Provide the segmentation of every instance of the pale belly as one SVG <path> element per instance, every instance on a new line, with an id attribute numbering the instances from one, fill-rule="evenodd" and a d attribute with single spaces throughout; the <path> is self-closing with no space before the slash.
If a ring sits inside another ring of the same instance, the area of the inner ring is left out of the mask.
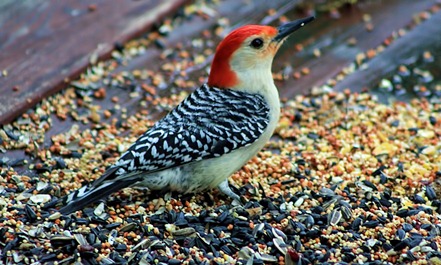
<path id="1" fill-rule="evenodd" d="M 169 169 L 156 173 L 147 175 L 143 181 L 135 184 L 137 186 L 144 186 L 152 190 L 170 190 L 185 193 L 192 193 L 214 188 L 216 187 L 230 176 L 237 171 L 261 150 L 272 134 L 272 129 L 270 134 L 266 132 L 259 142 L 246 147 L 241 148 L 223 156 L 186 164 L 182 166 Z"/>
<path id="2" fill-rule="evenodd" d="M 259 140 L 248 146 L 239 149 L 227 154 L 218 157 L 186 164 L 182 166 L 165 170 L 155 173 L 146 175 L 143 181 L 135 184 L 137 186 L 144 186 L 152 190 L 168 190 L 177 191 L 183 193 L 193 193 L 217 187 L 230 176 L 237 171 L 261 150 L 271 137 L 278 122 L 280 109 L 278 104 L 276 108 L 272 109 L 270 115 L 272 115 L 271 121 L 267 128 Z"/>

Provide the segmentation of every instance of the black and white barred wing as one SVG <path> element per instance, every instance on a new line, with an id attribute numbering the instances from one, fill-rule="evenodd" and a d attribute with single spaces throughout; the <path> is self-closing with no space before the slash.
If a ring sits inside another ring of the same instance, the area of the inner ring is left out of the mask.
<path id="1" fill-rule="evenodd" d="M 140 180 L 147 174 L 190 163 L 220 156 L 251 144 L 257 140 L 265 130 L 269 122 L 269 107 L 260 95 L 252 94 L 225 89 L 212 88 L 204 85 L 189 96 L 167 115 L 141 136 L 121 157 L 114 166 L 108 169 L 104 175 L 89 186 L 82 188 L 67 196 L 66 203 L 72 207 L 64 207 L 65 212 L 69 212 L 73 209 L 79 209 L 79 205 L 85 205 L 104 197 L 118 190 L 131 185 Z"/>
<path id="2" fill-rule="evenodd" d="M 151 172 L 223 155 L 237 149 L 251 144 L 257 140 L 267 127 L 269 120 L 269 108 L 260 95 L 251 94 L 223 89 L 211 88 L 207 86 L 203 86 L 188 97 L 172 111 L 138 139 L 136 143 L 131 146 L 127 152 L 123 154 L 115 166 L 118 167 L 117 175 L 121 175 L 136 171 Z"/>

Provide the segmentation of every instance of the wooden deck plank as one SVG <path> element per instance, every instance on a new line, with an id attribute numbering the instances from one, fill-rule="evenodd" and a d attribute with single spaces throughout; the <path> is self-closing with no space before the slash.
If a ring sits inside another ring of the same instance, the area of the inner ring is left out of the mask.
<path id="1" fill-rule="evenodd" d="M 8 69 L 8 77 L 0 77 L 0 90 L 1 94 L 0 99 L 0 123 L 6 123 L 48 95 L 62 88 L 66 77 L 75 77 L 86 67 L 92 53 L 96 52 L 101 56 L 109 53 L 113 47 L 113 42 L 127 39 L 142 31 L 138 25 L 149 26 L 157 18 L 156 9 L 142 17 L 142 10 L 150 7 L 146 5 L 126 8 L 126 16 L 137 16 L 128 22 L 103 31 L 103 37 L 111 40 L 103 43 L 98 51 L 96 44 L 87 43 L 79 45 L 79 41 L 92 39 L 92 29 L 74 34 L 70 31 L 87 23 L 99 25 L 106 21 L 103 13 L 108 14 L 124 7 L 118 6 L 109 6 L 105 3 L 98 3 L 95 12 L 88 11 L 87 3 L 81 2 L 59 11 L 59 6 L 42 5 L 36 12 L 40 14 L 56 9 L 53 13 L 75 14 L 69 27 L 65 24 L 69 17 L 58 18 L 62 23 L 54 29 L 71 38 L 58 48 L 50 34 L 34 44 L 26 42 L 26 37 L 47 34 L 49 22 L 37 22 L 33 19 L 37 34 L 33 30 L 22 36 L 20 34 L 0 35 L 0 40 L 9 39 L 0 43 L 2 49 L 13 49 L 17 51 L 27 51 L 21 60 L 14 60 L 15 55 L 5 52 L 0 54 L 0 70 Z M 374 4 L 354 8 L 342 15 L 344 19 L 332 20 L 320 18 L 301 32 L 293 42 L 315 43 L 304 52 L 293 54 L 292 45 L 285 45 L 277 58 L 293 58 L 290 60 L 276 59 L 275 69 L 287 64 L 293 65 L 297 70 L 306 67 L 312 69 L 311 74 L 298 80 L 291 79 L 278 84 L 282 95 L 287 97 L 306 92 L 313 86 L 320 85 L 333 76 L 354 59 L 356 54 L 376 46 L 392 32 L 410 21 L 414 13 L 426 9 L 437 2 L 436 0 L 404 1 L 393 0 L 381 4 L 381 8 Z M 270 8 L 279 9 L 290 1 L 257 1 L 248 6 L 239 1 L 227 1 L 219 6 L 218 16 L 205 21 L 196 19 L 185 23 L 168 36 L 165 43 L 169 46 L 183 39 L 188 39 L 213 26 L 219 17 L 227 16 L 233 26 L 258 21 L 264 12 Z M 128 66 L 120 67 L 117 71 L 131 70 L 139 68 L 151 67 L 161 51 L 155 47 L 151 47 L 145 54 L 131 61 Z M 36 8 L 30 3 L 21 10 L 14 6 L 8 8 L 15 12 L 0 13 L 0 21 L 9 32 L 20 32 L 19 27 L 11 25 L 10 14 L 18 13 L 15 20 L 22 21 L 22 29 L 26 21 L 23 17 L 27 9 Z M 364 13 L 372 13 L 372 22 L 376 27 L 373 32 L 367 32 L 361 19 Z M 310 53 L 316 47 L 321 48 L 323 55 L 318 58 L 311 58 Z M 346 42 L 351 35 L 359 40 L 355 47 L 347 47 Z M 170 1 L 167 7 L 155 7 L 159 9 L 168 10 L 183 2 Z M 43 52 L 35 49 L 25 49 L 26 45 L 47 46 Z M 117 27 L 125 27 L 130 28 L 121 30 L 118 37 L 109 33 Z M 334 39 L 329 47 L 319 47 L 329 39 Z M 400 16 L 389 16 L 391 10 L 399 10 Z M 81 46 L 82 54 L 75 53 L 76 45 Z M 51 62 L 56 59 L 65 61 L 56 65 Z M 18 91 L 13 91 L 13 86 L 18 86 Z M 71 51 L 66 53 L 64 49 Z M 294 6 L 295 2 L 289 4 Z M 143 21 L 139 22 L 141 16 Z"/>
<path id="2" fill-rule="evenodd" d="M 0 10 L 0 27 L 2 31 L 0 35 L 0 70 L 6 72 L 6 76 L 0 77 L 0 124 L 5 124 L 30 107 L 34 105 L 42 99 L 64 87 L 64 80 L 76 78 L 88 65 L 91 57 L 104 58 L 112 51 L 115 42 L 123 43 L 145 31 L 167 14 L 170 14 L 187 1 L 183 0 L 145 1 L 114 1 L 98 0 L 92 5 L 86 0 L 45 1 L 41 0 L 16 1 L 10 0 L 2 2 Z"/>
<path id="3" fill-rule="evenodd" d="M 226 0 L 220 4 L 215 16 L 204 19 L 198 16 L 194 16 L 190 19 L 186 20 L 169 34 L 163 38 L 166 48 L 172 48 L 179 43 L 188 43 L 188 41 L 199 36 L 203 30 L 209 30 L 214 27 L 220 18 L 227 18 L 232 28 L 243 24 L 252 23 L 267 23 L 278 17 L 267 17 L 267 10 L 272 8 L 280 10 L 280 9 L 288 11 L 294 8 L 298 1 L 274 0 L 276 1 L 256 0 L 246 6 L 247 0 Z M 154 71 L 159 71 L 160 66 L 165 62 L 158 57 L 164 51 L 154 45 L 150 45 L 144 53 L 130 60 L 127 65 L 123 65 L 115 69 L 114 73 L 117 74 L 123 71 L 131 71 L 137 69 L 146 69 Z M 119 100 L 118 104 L 123 108 L 128 109 L 128 114 L 132 115 L 137 112 L 142 108 L 148 108 L 151 115 L 154 110 L 148 106 L 144 107 L 139 106 L 139 98 L 131 98 L 128 91 L 121 91 L 121 89 L 109 87 L 105 98 L 94 103 L 99 104 L 102 110 L 113 108 L 115 103 L 111 101 L 112 96 L 117 96 Z M 66 120 L 62 120 L 55 115 L 51 115 L 52 126 L 45 134 L 44 146 L 51 146 L 51 136 L 68 131 L 75 123 L 83 130 L 90 127 L 90 124 L 84 124 L 74 121 L 69 115 Z M 11 160 L 21 159 L 25 158 L 32 162 L 33 158 L 24 153 L 23 150 L 8 150 L 5 155 Z M 206 75 L 203 69 L 199 69 L 195 74 Z M 27 169 L 18 167 L 17 170 L 22 171 Z M 164 93 L 170 93 L 165 90 Z"/>
<path id="4" fill-rule="evenodd" d="M 251 2 L 247 0 L 227 0 L 220 3 L 215 15 L 211 17 L 204 19 L 200 17 L 196 17 L 178 26 L 167 36 L 163 40 L 166 49 L 176 47 L 176 43 L 184 43 L 201 34 L 202 31 L 207 30 L 215 26 L 220 18 L 227 18 L 229 22 L 230 26 L 226 31 L 246 24 L 266 24 L 272 21 L 270 17 L 266 15 L 267 11 L 271 9 L 276 10 L 284 10 L 288 11 L 293 10 L 300 1 L 298 0 L 277 0 L 273 1 L 257 0 Z M 135 69 L 141 69 L 148 66 L 149 70 L 158 70 L 160 65 L 151 63 L 158 60 L 159 56 L 162 51 L 158 47 L 151 46 L 144 54 L 133 59 L 127 65 L 116 68 L 115 72 L 127 71 L 131 71 Z"/>
<path id="5" fill-rule="evenodd" d="M 293 66 L 295 71 L 299 71 L 305 67 L 311 69 L 310 74 L 304 75 L 298 80 L 291 78 L 283 82 L 278 82 L 278 86 L 282 96 L 290 98 L 297 94 L 308 93 L 312 87 L 324 85 L 330 79 L 335 77 L 345 67 L 354 61 L 357 54 L 365 52 L 370 49 L 374 49 L 394 32 L 410 24 L 415 14 L 428 9 L 438 2 L 434 0 L 424 0 L 420 1 L 406 0 L 390 0 L 355 6 L 343 13 L 341 19 L 333 20 L 326 18 L 319 18 L 296 35 L 297 39 L 290 40 L 292 44 L 283 46 L 276 59 L 274 69 L 276 71 L 286 64 Z M 308 44 L 302 52 L 293 52 L 292 46 L 299 41 L 298 37 L 303 42 Z M 369 14 L 374 28 L 371 32 L 367 31 L 363 18 L 363 14 Z M 319 49 L 322 56 L 315 58 L 312 54 L 314 49 Z M 355 38 L 358 42 L 353 46 L 348 44 L 349 38 Z M 277 58 L 291 58 L 284 61 Z"/>
<path id="6" fill-rule="evenodd" d="M 421 55 L 424 50 L 428 49 L 437 50 L 441 50 L 441 12 L 437 12 L 429 19 L 423 22 L 408 33 L 406 35 L 395 41 L 380 55 L 375 57 L 365 64 L 367 66 L 357 70 L 338 83 L 335 87 L 336 90 L 341 90 L 349 88 L 353 91 L 361 91 L 363 88 L 375 83 L 379 82 L 382 77 L 390 73 L 396 69 L 402 64 L 404 65 L 414 60 Z"/>
<path id="7" fill-rule="evenodd" d="M 291 78 L 284 82 L 277 82 L 282 96 L 291 97 L 296 94 L 308 92 L 313 84 L 321 84 L 351 62 L 355 53 L 346 46 L 346 40 L 351 36 L 355 36 L 359 41 L 356 47 L 349 47 L 359 52 L 374 48 L 385 39 L 391 32 L 407 25 L 412 20 L 412 15 L 428 8 L 437 1 L 424 0 L 416 2 L 409 0 L 400 1 L 396 0 L 390 0 L 387 8 L 382 5 L 376 6 L 368 6 L 346 10 L 342 15 L 345 19 L 331 20 L 325 17 L 321 17 L 297 33 L 295 38 L 285 45 L 275 60 L 274 70 L 278 71 L 283 65 L 288 64 L 298 70 L 306 66 L 311 69 L 311 74 L 298 80 Z M 256 6 L 250 9 L 245 8 L 240 9 L 242 2 L 227 0 L 218 9 L 219 15 L 205 20 L 197 17 L 184 21 L 179 27 L 174 29 L 165 39 L 166 46 L 171 48 L 178 43 L 185 44 L 190 40 L 199 36 L 203 30 L 212 28 L 220 17 L 228 18 L 232 27 L 246 23 L 260 23 L 269 19 L 266 15 L 266 10 L 271 7 L 258 5 L 268 3 L 268 1 L 256 1 Z M 123 108 L 128 109 L 128 116 L 147 108 L 150 115 L 154 115 L 154 107 L 139 105 L 140 98 L 132 98 L 129 94 L 131 90 L 126 91 L 119 88 L 108 87 L 107 96 L 103 99 L 98 100 L 93 104 L 99 104 L 102 110 L 111 109 L 115 104 L 110 100 L 114 96 L 118 96 L 119 100 L 118 104 Z M 117 68 L 114 73 L 138 69 L 156 70 L 167 61 L 158 59 L 162 50 L 151 44 L 144 54 L 128 62 L 128 65 Z M 80 125 L 81 130 L 91 125 L 73 121 L 69 116 L 67 120 L 61 120 L 53 114 L 51 128 L 45 135 L 45 146 L 50 145 L 52 136 L 69 130 L 74 123 Z M 372 22 L 378 27 L 372 32 L 367 32 L 361 20 L 363 13 L 372 13 Z M 318 58 L 313 58 L 310 53 L 318 45 L 322 45 L 327 39 L 333 39 L 332 46 L 322 49 L 323 55 Z M 31 159 L 21 150 L 7 151 L 7 156 L 12 159 L 16 159 L 25 157 Z M 406 14 L 405 18 L 389 18 L 388 13 L 395 9 Z M 293 48 L 294 43 L 302 43 L 306 46 L 304 52 L 296 52 Z M 301 16 L 292 8 L 288 8 L 287 16 L 291 19 Z M 200 68 L 191 74 L 195 76 L 206 76 L 205 67 Z M 270 1 L 271 5 L 278 4 L 281 8 L 287 5 L 288 1 Z M 379 21 L 384 21 L 385 25 L 379 29 Z M 171 91 L 162 91 L 167 94 Z"/>

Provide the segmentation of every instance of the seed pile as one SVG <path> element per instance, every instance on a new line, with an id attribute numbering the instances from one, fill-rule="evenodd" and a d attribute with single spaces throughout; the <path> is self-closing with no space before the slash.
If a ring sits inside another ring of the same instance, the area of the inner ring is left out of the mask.
<path id="1" fill-rule="evenodd" d="M 408 104 L 396 103 L 390 106 L 378 103 L 371 95 L 331 92 L 317 96 L 301 96 L 285 102 L 276 135 L 264 150 L 231 178 L 231 184 L 249 201 L 243 205 L 231 205 L 230 200 L 215 190 L 193 196 L 183 196 L 176 194 L 149 194 L 142 190 L 126 189 L 113 195 L 106 204 L 100 203 L 70 216 L 62 216 L 52 208 L 51 201 L 55 201 L 70 190 L 80 187 L 82 182 L 98 177 L 135 136 L 122 136 L 112 125 L 82 131 L 74 127 L 68 132 L 52 138 L 55 144 L 47 149 L 30 150 L 45 158 L 44 162 L 29 165 L 28 170 L 22 173 L 16 173 L 17 161 L 2 161 L 0 195 L 2 260 L 7 263 L 56 262 L 61 265 L 79 261 L 91 264 L 102 263 L 106 264 L 130 262 L 170 264 L 204 264 L 212 260 L 215 264 L 312 263 L 352 262 L 363 263 L 394 263 L 413 262 L 417 264 L 438 263 L 441 255 L 438 249 L 441 240 L 439 218 L 441 203 L 439 199 L 440 186 L 436 179 L 440 174 L 440 105 L 421 100 L 415 100 Z M 20 146 L 20 137 L 17 131 L 6 127 L 0 131 L 4 146 Z M 145 122 L 140 115 L 127 120 L 128 127 L 143 130 L 154 121 Z"/>
<path id="2" fill-rule="evenodd" d="M 143 70 L 115 71 L 132 58 L 143 53 L 148 45 L 162 46 L 160 36 L 171 30 L 172 24 L 167 20 L 159 31 L 116 49 L 111 60 L 97 63 L 63 92 L 47 99 L 14 122 L 0 129 L 0 151 L 25 152 L 29 159 L 0 156 L 0 261 L 7 264 L 51 263 L 56 264 L 217 264 L 392 264 L 400 263 L 437 264 L 441 262 L 440 242 L 441 184 L 438 179 L 441 175 L 440 141 L 441 131 L 441 103 L 436 100 L 415 99 L 407 103 L 382 104 L 373 96 L 366 93 L 334 92 L 330 89 L 316 90 L 312 96 L 300 96 L 283 102 L 282 116 L 275 134 L 264 150 L 230 178 L 230 185 L 248 201 L 238 206 L 217 190 L 194 195 L 183 195 L 171 193 L 153 194 L 143 190 L 128 188 L 114 194 L 104 203 L 98 203 L 66 217 L 56 211 L 58 200 L 71 191 L 99 177 L 128 147 L 166 111 L 173 107 L 187 95 L 181 88 L 192 89 L 202 82 L 188 77 L 195 67 L 206 64 L 213 52 L 215 34 L 204 32 L 204 38 L 192 40 L 191 47 L 200 56 L 194 57 L 182 47 L 162 50 L 161 59 L 166 61 L 158 72 Z M 202 15 L 210 13 L 210 7 L 198 8 L 191 4 L 184 13 Z M 58 132 L 59 120 L 74 120 L 72 128 L 65 132 Z M 124 108 L 128 101 L 140 105 L 142 110 Z M 172 96 L 163 96 L 165 88 L 177 94 Z"/>

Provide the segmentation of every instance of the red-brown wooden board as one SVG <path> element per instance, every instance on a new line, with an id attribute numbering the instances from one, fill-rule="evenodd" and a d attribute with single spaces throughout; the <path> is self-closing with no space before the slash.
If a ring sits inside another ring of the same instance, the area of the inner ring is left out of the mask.
<path id="1" fill-rule="evenodd" d="M 115 42 L 124 42 L 144 32 L 156 22 L 160 21 L 164 16 L 173 12 L 187 1 L 183 0 L 157 0 L 143 1 L 121 0 L 117 1 L 97 0 L 92 2 L 87 0 L 49 0 L 21 1 L 9 0 L 0 4 L 0 69 L 3 73 L 0 78 L 0 125 L 10 121 L 28 108 L 34 105 L 42 99 L 64 87 L 65 79 L 77 77 L 88 65 L 91 57 L 103 58 L 108 55 L 113 48 Z"/>

